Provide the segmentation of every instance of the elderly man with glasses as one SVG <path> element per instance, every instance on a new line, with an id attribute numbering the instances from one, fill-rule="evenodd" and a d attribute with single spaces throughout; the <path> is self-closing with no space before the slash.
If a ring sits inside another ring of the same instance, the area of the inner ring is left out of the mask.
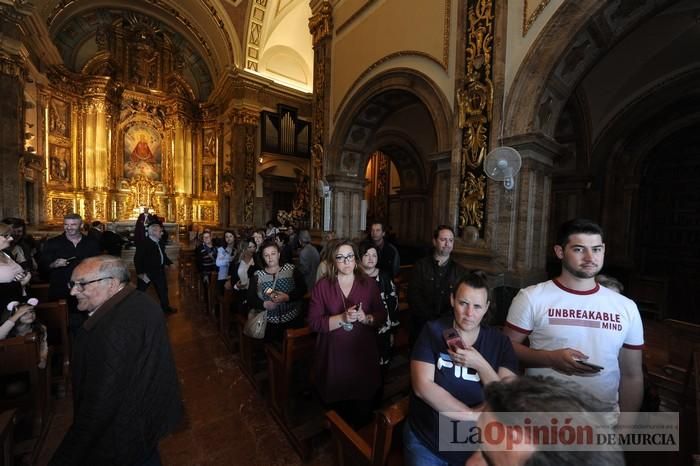
<path id="1" fill-rule="evenodd" d="M 183 412 L 177 375 L 163 314 L 155 301 L 129 283 L 129 273 L 125 264 L 118 258 L 106 255 L 85 259 L 75 268 L 69 283 L 71 295 L 77 298 L 79 310 L 90 315 L 77 334 L 73 346 L 72 372 L 74 415 L 73 423 L 49 464 L 53 466 L 62 465 L 161 465 L 157 448 L 159 439 L 174 428 L 180 420 Z"/>

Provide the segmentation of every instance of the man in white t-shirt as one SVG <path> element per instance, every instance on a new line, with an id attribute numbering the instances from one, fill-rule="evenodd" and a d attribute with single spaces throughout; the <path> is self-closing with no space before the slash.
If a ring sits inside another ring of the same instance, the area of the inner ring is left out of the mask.
<path id="1" fill-rule="evenodd" d="M 629 299 L 597 284 L 595 278 L 603 265 L 605 248 L 602 227 L 588 220 L 576 219 L 564 223 L 560 228 L 554 251 L 562 263 L 562 271 L 559 277 L 521 290 L 511 304 L 504 331 L 511 339 L 517 356 L 529 375 L 547 375 L 576 382 L 609 406 L 612 411 L 635 411 L 639 409 L 643 394 L 642 360 L 643 334 L 642 322 L 636 304 Z M 524 344 L 525 338 L 529 338 L 529 347 Z"/>

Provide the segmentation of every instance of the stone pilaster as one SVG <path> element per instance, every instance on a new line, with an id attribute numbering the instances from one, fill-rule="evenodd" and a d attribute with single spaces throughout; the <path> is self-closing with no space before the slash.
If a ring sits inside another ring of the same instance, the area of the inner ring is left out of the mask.
<path id="1" fill-rule="evenodd" d="M 20 175 L 20 158 L 24 149 L 24 76 L 26 72 L 26 51 L 21 43 L 21 31 L 19 27 L 23 15 L 15 10 L 14 6 L 6 5 L 0 5 L 0 20 L 3 24 L 0 45 L 0 100 L 0 164 L 3 168 L 0 172 L 0 216 L 24 216 L 23 195 L 24 191 L 23 180 Z"/>
<path id="2" fill-rule="evenodd" d="M 548 227 L 549 225 L 553 161 L 563 153 L 563 147 L 540 134 L 530 134 L 508 138 L 503 145 L 511 146 L 522 155 L 522 167 L 516 178 L 513 190 L 506 190 L 501 182 L 488 181 L 488 202 L 487 241 L 495 255 L 500 270 L 505 273 L 506 284 L 516 287 L 526 286 L 545 279 L 545 264 L 548 250 L 553 246 L 549 242 Z"/>
<path id="3" fill-rule="evenodd" d="M 332 188 L 330 198 L 326 198 L 326 202 L 331 202 L 331 214 L 332 222 L 330 228 L 335 231 L 337 237 L 352 238 L 361 237 L 363 233 L 361 229 L 361 218 L 358 214 L 361 210 L 361 202 L 364 197 L 364 179 L 359 179 L 356 177 L 341 175 L 328 175 L 328 181 Z"/>
<path id="4" fill-rule="evenodd" d="M 309 29 L 312 35 L 312 41 L 314 53 L 314 84 L 312 106 L 312 147 L 311 151 L 310 196 L 311 207 L 310 211 L 311 229 L 320 230 L 323 226 L 322 196 L 317 188 L 324 172 L 324 152 L 329 140 L 328 127 L 330 116 L 330 99 L 331 49 L 333 32 L 332 7 L 330 1 L 311 1 L 313 15 L 309 20 Z"/>

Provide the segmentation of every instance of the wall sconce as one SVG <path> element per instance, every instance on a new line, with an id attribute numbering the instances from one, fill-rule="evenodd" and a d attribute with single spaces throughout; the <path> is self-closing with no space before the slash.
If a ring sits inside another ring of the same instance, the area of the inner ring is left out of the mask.
<path id="1" fill-rule="evenodd" d="M 259 164 L 262 164 L 264 160 L 263 161 L 263 157 L 262 154 L 259 158 Z"/>

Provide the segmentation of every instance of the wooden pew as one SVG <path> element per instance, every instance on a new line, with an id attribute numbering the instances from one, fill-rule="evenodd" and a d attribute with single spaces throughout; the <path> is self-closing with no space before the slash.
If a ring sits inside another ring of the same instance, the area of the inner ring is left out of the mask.
<path id="1" fill-rule="evenodd" d="M 0 412 L 0 466 L 13 466 L 13 461 L 14 439 L 13 435 L 16 422 L 16 410 L 13 409 Z"/>
<path id="2" fill-rule="evenodd" d="M 180 248 L 178 255 L 178 275 L 180 279 L 186 287 L 193 288 L 195 287 L 196 277 L 197 277 L 195 261 L 195 249 L 190 249 Z"/>
<path id="3" fill-rule="evenodd" d="M 239 349 L 239 364 L 243 373 L 250 381 L 256 391 L 261 392 L 267 375 L 265 368 L 258 365 L 258 355 L 264 354 L 264 345 L 263 340 L 255 339 L 248 336 L 243 333 L 243 329 L 247 319 L 241 313 L 235 313 L 235 319 L 238 327 Z"/>
<path id="4" fill-rule="evenodd" d="M 38 368 L 39 360 L 39 340 L 36 334 L 31 333 L 27 335 L 0 340 L 0 376 L 28 374 L 29 385 L 25 393 L 20 396 L 9 398 L 2 396 L 0 400 L 0 410 L 11 409 L 17 409 L 19 413 L 30 415 L 32 419 L 32 431 L 34 436 L 40 436 L 47 424 L 48 412 L 49 387 L 47 374 L 50 366 L 43 370 Z"/>
<path id="5" fill-rule="evenodd" d="M 31 282 L 29 288 L 29 296 L 37 298 L 41 302 L 48 302 L 49 300 L 48 292 L 49 288 L 49 282 Z"/>
<path id="6" fill-rule="evenodd" d="M 217 322 L 219 317 L 218 315 L 219 311 L 218 307 L 219 305 L 219 296 L 217 286 L 218 272 L 209 272 L 209 281 L 205 291 L 206 295 L 206 314 L 215 322 Z"/>
<path id="7" fill-rule="evenodd" d="M 238 334 L 237 328 L 238 322 L 234 317 L 234 313 L 239 313 L 238 309 L 234 309 L 235 299 L 234 290 L 225 290 L 223 295 L 220 299 L 218 303 L 219 320 L 218 321 L 219 333 L 225 345 L 229 351 L 233 352 L 237 350 Z"/>
<path id="8" fill-rule="evenodd" d="M 326 413 L 337 449 L 339 466 L 390 466 L 403 464 L 402 439 L 402 426 L 408 412 L 409 398 L 405 397 L 392 405 L 379 411 L 375 412 L 375 419 L 373 423 L 357 432 L 345 422 L 334 410 Z"/>
<path id="9" fill-rule="evenodd" d="M 52 381 L 62 386 L 63 390 L 67 390 L 70 380 L 70 361 L 71 353 L 68 326 L 68 309 L 66 300 L 60 300 L 51 302 L 40 302 L 35 308 L 37 320 L 46 326 L 47 330 L 47 338 L 50 351 L 51 351 L 50 358 L 56 355 L 60 359 L 59 374 L 53 377 L 49 374 Z"/>
<path id="10" fill-rule="evenodd" d="M 661 402 L 661 411 L 680 412 L 680 457 L 688 461 L 692 454 L 698 453 L 697 446 L 700 439 L 700 387 L 697 373 L 699 364 L 696 355 L 700 355 L 700 325 L 674 320 L 667 320 L 663 323 L 668 325 L 670 337 L 667 341 L 668 362 L 659 370 L 652 370 L 648 372 L 649 380 L 657 389 Z"/>
<path id="11" fill-rule="evenodd" d="M 274 418 L 304 462 L 310 457 L 312 438 L 324 430 L 323 413 L 320 404 L 311 396 L 312 390 L 310 373 L 317 336 L 307 327 L 297 329 L 287 329 L 280 349 L 277 345 L 268 344 L 265 349 L 267 354 L 271 411 Z M 308 397 L 299 396 L 303 392 L 309 393 Z"/>
<path id="12" fill-rule="evenodd" d="M 671 410 L 679 410 L 690 382 L 693 361 L 692 357 L 693 353 L 700 350 L 700 325 L 669 319 L 664 322 L 669 327 L 669 333 L 672 337 L 672 341 L 668 341 L 668 345 L 666 349 L 668 356 L 668 360 L 661 370 L 649 370 L 649 378 L 657 388 L 661 397 L 662 409 Z"/>
<path id="13" fill-rule="evenodd" d="M 657 320 L 663 320 L 667 314 L 669 291 L 669 283 L 667 278 L 644 276 L 634 276 L 631 280 L 627 292 L 628 296 L 635 301 L 641 313 L 653 315 Z"/>

